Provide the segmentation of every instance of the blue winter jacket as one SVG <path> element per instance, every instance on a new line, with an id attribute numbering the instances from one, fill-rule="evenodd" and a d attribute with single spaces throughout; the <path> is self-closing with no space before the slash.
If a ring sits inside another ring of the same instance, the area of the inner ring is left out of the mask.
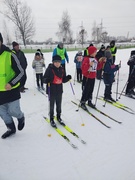
<path id="1" fill-rule="evenodd" d="M 114 72 L 118 70 L 119 68 L 119 66 L 117 65 L 112 64 L 112 59 L 107 59 L 107 60 L 104 66 L 103 71 L 103 79 L 105 84 L 109 84 L 109 85 L 113 83 L 114 81 L 114 76 L 115 78 Z"/>
<path id="2" fill-rule="evenodd" d="M 78 56 L 81 56 L 77 53 L 74 58 L 74 63 L 76 63 L 76 67 L 77 69 L 81 68 L 82 62 L 79 62 L 77 59 Z"/>

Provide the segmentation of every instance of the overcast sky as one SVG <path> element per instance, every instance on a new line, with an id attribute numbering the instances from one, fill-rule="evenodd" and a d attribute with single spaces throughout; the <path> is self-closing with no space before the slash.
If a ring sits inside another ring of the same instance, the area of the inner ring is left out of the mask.
<path id="1" fill-rule="evenodd" d="M 56 32 L 58 31 L 58 24 L 61 20 L 63 12 L 67 10 L 71 20 L 71 28 L 73 32 L 73 37 L 76 38 L 76 33 L 81 29 L 79 29 L 82 23 L 88 34 L 88 39 L 91 39 L 91 28 L 93 27 L 93 23 L 96 22 L 97 25 L 100 25 L 102 19 L 103 26 L 103 30 L 107 31 L 109 36 L 127 36 L 131 37 L 135 36 L 135 15 L 134 11 L 135 7 L 135 0 L 92 0 L 94 1 L 88 0 L 33 0 L 27 0 L 27 5 L 31 7 L 33 16 L 35 21 L 36 29 L 36 33 L 33 39 L 39 41 L 43 41 L 51 37 L 55 40 L 57 40 Z M 4 32 L 1 30 L 2 24 L 2 18 L 0 14 L 0 31 Z M 11 33 L 12 33 L 11 27 L 10 29 Z"/>

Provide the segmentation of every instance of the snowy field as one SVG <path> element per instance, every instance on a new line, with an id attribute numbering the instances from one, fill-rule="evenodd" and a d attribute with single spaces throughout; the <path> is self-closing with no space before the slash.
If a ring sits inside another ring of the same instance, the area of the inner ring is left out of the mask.
<path id="1" fill-rule="evenodd" d="M 121 125 L 102 115 L 94 110 L 89 108 L 91 112 L 106 124 L 112 128 L 107 128 L 100 123 L 81 109 L 77 113 L 76 111 L 77 107 L 70 101 L 73 100 L 78 103 L 78 101 L 81 97 L 81 85 L 76 82 L 74 85 L 75 65 L 73 61 L 76 52 L 68 52 L 70 62 L 67 66 L 67 74 L 72 74 L 72 83 L 75 94 L 72 91 L 70 82 L 64 84 L 64 89 L 62 107 L 62 117 L 66 124 L 85 141 L 88 143 L 84 145 L 62 127 L 59 124 L 58 126 L 64 133 L 79 149 L 74 149 L 43 119 L 43 115 L 48 116 L 48 98 L 36 90 L 36 86 L 35 75 L 31 66 L 34 54 L 26 54 L 28 61 L 27 73 L 28 77 L 26 86 L 30 89 L 23 93 L 20 101 L 22 110 L 25 114 L 26 122 L 26 126 L 21 132 L 17 131 L 17 133 L 11 137 L 4 140 L 0 138 L 0 180 L 135 180 L 135 115 L 130 114 L 108 104 L 103 108 L 103 102 L 99 100 L 97 102 L 97 108 L 119 121 L 123 121 Z M 122 90 L 127 80 L 129 67 L 126 64 L 132 49 L 127 49 L 125 50 L 118 50 L 116 63 L 117 65 L 121 59 L 122 66 L 120 70 L 119 81 L 119 93 Z M 135 100 L 122 96 L 121 97 L 120 102 L 130 107 L 135 110 Z M 46 63 L 46 67 L 51 61 L 51 57 L 52 53 L 44 53 Z M 1 119 L 0 124 L 0 136 L 6 131 L 6 127 Z M 94 104 L 99 84 L 98 79 L 96 82 L 93 97 L 93 102 Z M 116 81 L 113 85 L 113 98 L 117 97 L 116 96 L 117 79 L 116 75 Z M 99 93 L 99 96 L 104 94 L 104 83 L 101 82 Z M 17 126 L 17 122 L 15 118 L 15 122 Z"/>

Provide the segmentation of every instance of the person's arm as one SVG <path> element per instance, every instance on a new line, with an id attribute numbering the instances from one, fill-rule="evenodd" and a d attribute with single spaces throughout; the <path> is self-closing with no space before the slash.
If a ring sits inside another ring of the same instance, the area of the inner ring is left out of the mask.
<path id="1" fill-rule="evenodd" d="M 20 82 L 21 79 L 24 74 L 24 71 L 17 57 L 14 53 L 12 53 L 11 58 L 11 63 L 12 61 L 11 66 L 14 71 L 15 71 L 15 75 L 8 83 L 12 86 L 16 85 L 19 81 Z"/>

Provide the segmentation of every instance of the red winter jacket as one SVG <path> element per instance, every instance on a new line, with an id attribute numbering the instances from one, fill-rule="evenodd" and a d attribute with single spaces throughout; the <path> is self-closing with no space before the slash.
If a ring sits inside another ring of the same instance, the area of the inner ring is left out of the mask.
<path id="1" fill-rule="evenodd" d="M 96 58 L 86 56 L 86 58 L 85 56 L 82 62 L 82 72 L 83 76 L 86 76 L 84 77 L 92 79 L 96 78 L 97 64 L 98 62 Z M 93 65 L 91 66 L 90 67 L 90 62 L 93 62 Z"/>

